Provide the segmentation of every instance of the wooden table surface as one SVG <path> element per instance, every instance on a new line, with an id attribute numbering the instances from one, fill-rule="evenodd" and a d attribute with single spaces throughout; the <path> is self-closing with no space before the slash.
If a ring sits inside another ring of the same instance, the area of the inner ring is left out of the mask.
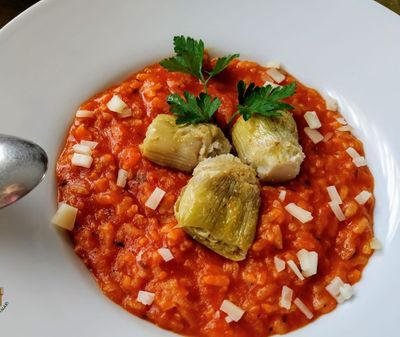
<path id="1" fill-rule="evenodd" d="M 36 0 L 0 0 L 0 28 L 20 13 L 38 1 Z M 375 0 L 399 14 L 400 14 L 400 0 Z M 63 1 L 69 1 L 67 0 L 60 0 Z"/>

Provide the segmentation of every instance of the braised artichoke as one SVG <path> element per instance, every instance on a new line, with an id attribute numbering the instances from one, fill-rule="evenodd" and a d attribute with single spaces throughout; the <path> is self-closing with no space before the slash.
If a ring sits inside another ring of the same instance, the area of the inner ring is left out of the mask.
<path id="1" fill-rule="evenodd" d="M 298 175 L 300 170 L 300 166 L 305 156 L 298 141 L 297 126 L 290 112 L 282 111 L 280 117 L 266 117 L 257 115 L 253 115 L 250 119 L 246 121 L 241 117 L 237 120 L 232 129 L 232 141 L 240 159 L 257 170 L 257 174 L 261 181 L 274 182 L 283 182 L 292 179 Z"/>
<path id="2" fill-rule="evenodd" d="M 194 169 L 193 176 L 181 193 L 175 205 L 175 214 L 179 226 L 194 239 L 219 254 L 234 261 L 239 261 L 245 259 L 247 252 L 253 241 L 258 220 L 258 214 L 260 203 L 260 188 L 254 169 L 240 161 L 238 157 L 228 154 L 204 160 Z"/>
<path id="3" fill-rule="evenodd" d="M 231 145 L 222 132 L 217 126 L 209 123 L 205 123 L 181 125 L 176 125 L 176 119 L 173 115 L 159 114 L 148 127 L 144 141 L 139 147 L 144 157 L 159 165 L 178 169 L 187 172 L 191 172 L 201 160 L 221 154 L 229 153 L 231 149 Z"/>

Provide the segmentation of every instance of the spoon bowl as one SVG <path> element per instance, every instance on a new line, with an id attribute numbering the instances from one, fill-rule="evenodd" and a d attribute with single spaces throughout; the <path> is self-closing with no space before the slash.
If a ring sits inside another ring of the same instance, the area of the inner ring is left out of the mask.
<path id="1" fill-rule="evenodd" d="M 40 183 L 44 176 L 47 169 L 48 161 L 47 155 L 43 149 L 35 143 L 12 136 L 0 134 L 0 208 L 8 206 L 21 198 L 32 190 L 36 186 Z"/>

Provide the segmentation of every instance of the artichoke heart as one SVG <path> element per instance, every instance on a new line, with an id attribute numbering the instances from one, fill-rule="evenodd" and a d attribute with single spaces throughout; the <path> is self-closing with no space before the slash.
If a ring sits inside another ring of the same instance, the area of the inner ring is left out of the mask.
<path id="1" fill-rule="evenodd" d="M 237 120 L 232 129 L 232 141 L 240 159 L 257 170 L 257 174 L 261 181 L 273 182 L 283 182 L 292 179 L 298 175 L 300 170 L 300 166 L 305 156 L 298 141 L 298 135 L 296 123 L 289 111 L 282 111 L 280 117 L 266 117 L 257 115 L 253 115 L 250 119 L 246 121 L 241 117 Z"/>
<path id="2" fill-rule="evenodd" d="M 221 130 L 217 126 L 207 123 L 176 125 L 176 119 L 173 115 L 159 114 L 148 127 L 144 141 L 139 147 L 144 157 L 159 165 L 174 168 L 187 172 L 191 172 L 201 160 L 230 152 L 231 146 Z"/>
<path id="3" fill-rule="evenodd" d="M 181 193 L 175 205 L 175 214 L 179 226 L 193 238 L 215 252 L 231 260 L 238 261 L 245 259 L 247 252 L 253 241 L 258 220 L 258 214 L 260 203 L 260 187 L 254 169 L 243 163 L 235 156 L 227 154 L 204 160 L 195 168 L 192 177 Z"/>

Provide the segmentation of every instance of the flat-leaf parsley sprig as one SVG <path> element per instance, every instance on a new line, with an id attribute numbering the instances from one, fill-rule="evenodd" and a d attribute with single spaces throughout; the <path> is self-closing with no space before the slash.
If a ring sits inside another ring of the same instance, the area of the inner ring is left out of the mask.
<path id="1" fill-rule="evenodd" d="M 239 54 L 232 54 L 217 59 L 214 68 L 209 72 L 203 71 L 203 66 L 204 44 L 202 40 L 194 40 L 192 37 L 174 36 L 174 49 L 176 56 L 162 60 L 159 64 L 169 71 L 174 72 L 179 72 L 189 74 L 199 79 L 205 91 L 196 96 L 184 90 L 184 98 L 176 94 L 170 94 L 167 98 L 167 102 L 171 107 L 171 112 L 178 117 L 176 121 L 177 124 L 196 123 L 209 122 L 215 112 L 222 103 L 218 98 L 212 98 L 208 93 L 207 84 L 209 80 L 223 71 L 233 59 L 239 57 Z"/>
<path id="2" fill-rule="evenodd" d="M 201 39 L 197 41 L 190 37 L 179 36 L 175 36 L 173 40 L 176 56 L 162 60 L 159 64 L 171 72 L 180 72 L 190 74 L 199 79 L 203 86 L 205 92 L 208 93 L 207 86 L 208 81 L 213 77 L 217 75 L 227 68 L 227 67 L 231 61 L 239 56 L 239 54 L 232 54 L 217 59 L 216 63 L 212 71 L 206 72 L 207 76 L 206 79 L 203 73 L 203 65 L 204 43 Z"/>
<path id="3" fill-rule="evenodd" d="M 171 106 L 171 112 L 178 117 L 176 120 L 176 124 L 179 124 L 209 122 L 214 113 L 218 109 L 221 104 L 220 100 L 218 98 L 212 99 L 211 96 L 205 93 L 202 93 L 197 97 L 193 94 L 186 91 L 184 93 L 184 98 L 177 94 L 173 94 L 169 95 L 167 99 L 167 103 Z"/>
<path id="4" fill-rule="evenodd" d="M 284 86 L 273 87 L 270 85 L 259 87 L 252 83 L 250 83 L 246 88 L 246 84 L 241 80 L 237 85 L 239 103 L 237 107 L 237 111 L 233 114 L 228 123 L 230 126 L 237 116 L 241 115 L 246 122 L 254 114 L 256 114 L 268 117 L 275 117 L 280 116 L 282 110 L 290 110 L 294 108 L 287 103 L 281 102 L 281 100 L 290 97 L 295 93 L 296 87 L 296 83 L 294 82 Z"/>

